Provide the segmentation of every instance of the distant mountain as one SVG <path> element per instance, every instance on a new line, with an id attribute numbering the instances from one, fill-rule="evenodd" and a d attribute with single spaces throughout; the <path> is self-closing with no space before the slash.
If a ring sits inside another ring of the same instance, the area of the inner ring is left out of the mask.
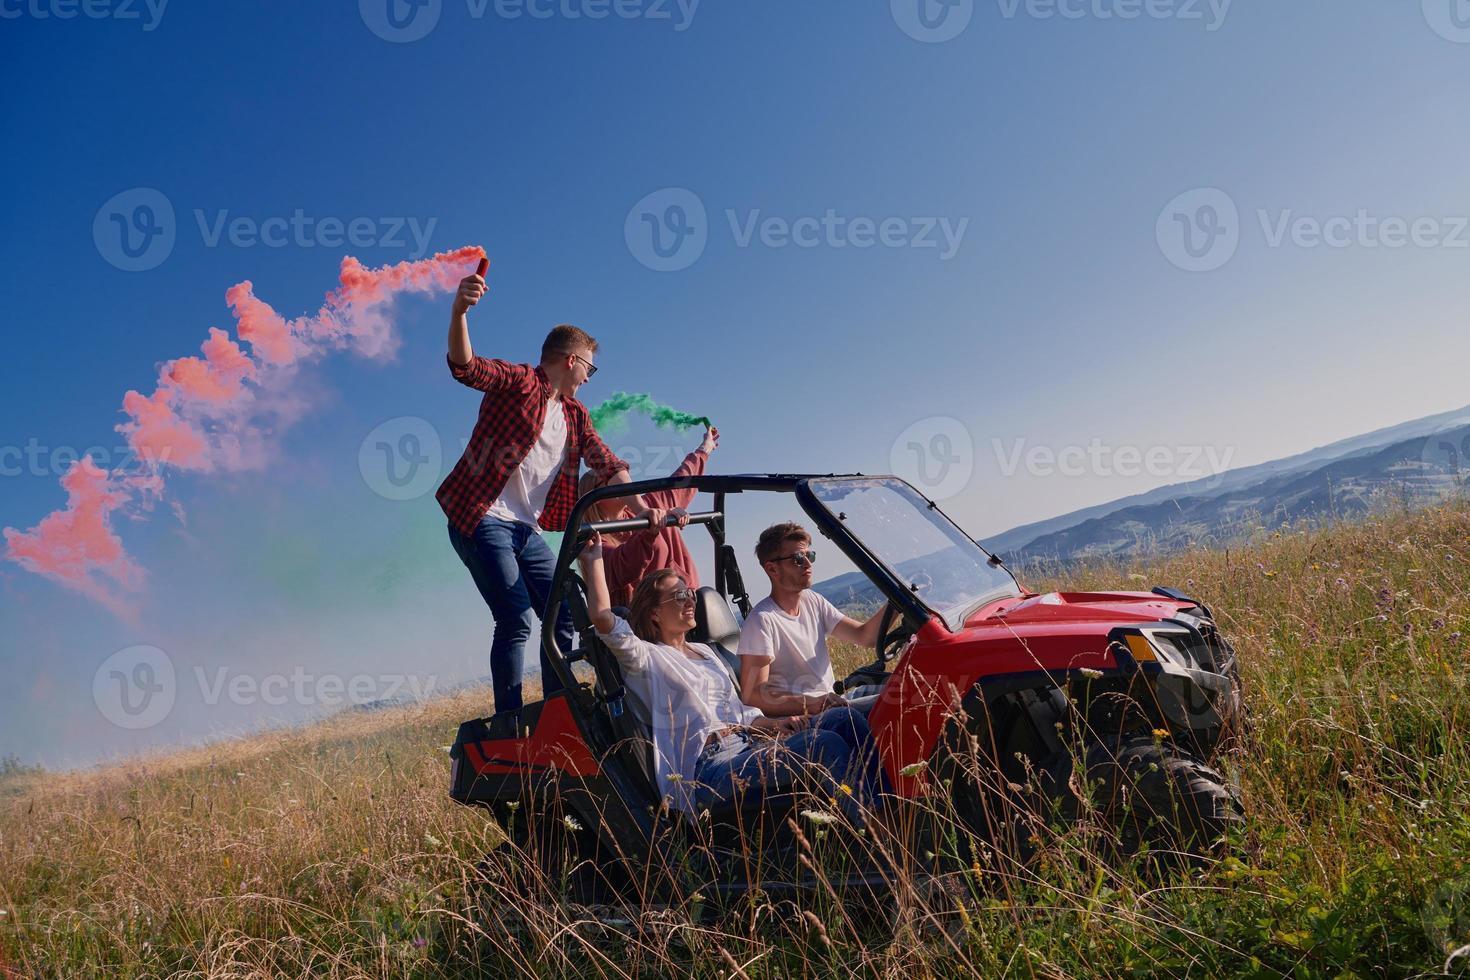
<path id="1" fill-rule="evenodd" d="M 1100 520 L 1124 511 L 1196 497 L 1214 497 L 1259 486 L 1273 479 L 1316 471 L 1328 463 L 1354 456 L 1373 455 L 1388 447 L 1401 445 L 1470 423 L 1470 406 L 1461 409 L 1407 422 L 1343 440 L 1282 459 L 1233 470 L 1190 482 L 1168 486 L 1015 528 L 983 539 L 984 546 L 993 553 L 1008 557 L 1031 553 L 1063 554 L 1062 540 L 1052 536 L 1092 520 Z M 1136 531 L 1147 531 L 1154 523 L 1144 520 L 1149 515 L 1141 511 L 1131 515 L 1141 522 Z M 1045 539 L 1051 538 L 1051 546 L 1037 547 Z"/>
<path id="2" fill-rule="evenodd" d="M 1227 544 L 1258 528 L 1271 528 L 1302 519 L 1357 517 L 1381 501 L 1428 503 L 1462 492 L 1470 483 L 1470 407 L 1370 432 L 1286 458 L 1226 472 L 1209 478 L 1161 488 L 1020 527 L 983 539 L 984 547 L 1016 569 L 1037 561 L 1067 562 L 1092 557 L 1127 557 L 1139 554 Z M 877 592 L 860 573 L 850 573 L 816 584 L 815 589 L 843 608 L 877 605 Z"/>
<path id="3" fill-rule="evenodd" d="M 1032 536 L 1011 532 L 985 542 L 1012 564 L 1034 559 L 1071 560 L 1089 557 L 1125 557 L 1146 552 L 1225 544 L 1259 527 L 1274 527 L 1304 518 L 1350 518 L 1362 515 L 1378 501 L 1429 503 L 1463 491 L 1470 468 L 1470 411 L 1435 417 L 1430 427 L 1414 422 L 1299 456 L 1231 473 L 1211 490 L 1192 483 L 1093 508 L 1078 521 L 1073 514 L 1054 522 L 1055 529 Z M 1018 542 L 1005 551 L 995 543 Z M 1403 431 L 1417 431 L 1416 435 L 1402 439 Z M 1373 437 L 1385 439 L 1377 444 L 1367 441 Z"/>

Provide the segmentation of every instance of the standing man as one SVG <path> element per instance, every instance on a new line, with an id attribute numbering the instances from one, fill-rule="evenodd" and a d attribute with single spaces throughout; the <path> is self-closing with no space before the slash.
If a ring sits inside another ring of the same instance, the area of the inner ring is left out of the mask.
<path id="1" fill-rule="evenodd" d="M 538 530 L 563 531 L 575 501 L 579 469 L 583 460 L 608 483 L 629 483 L 628 465 L 612 453 L 593 430 L 586 408 L 575 398 L 578 390 L 595 372 L 596 340 L 579 328 L 566 324 L 555 327 L 545 338 L 538 367 L 476 356 L 470 342 L 466 313 L 488 292 L 484 277 L 474 273 L 461 281 L 452 306 L 447 359 L 451 375 L 461 383 L 484 393 L 477 421 L 463 455 L 435 494 L 447 517 L 450 540 L 492 613 L 494 624 L 490 661 L 495 713 L 518 712 L 521 706 L 524 647 L 531 634 L 533 610 L 542 615 L 558 608 L 557 641 L 563 651 L 572 648 L 572 627 L 567 610 L 549 594 L 556 560 Z M 562 688 L 542 649 L 541 674 L 544 693 L 549 696 Z M 634 516 L 648 516 L 651 524 L 663 515 L 650 510 L 640 496 L 632 497 Z"/>
<path id="2" fill-rule="evenodd" d="M 739 643 L 742 701 L 772 717 L 815 714 L 847 703 L 834 692 L 835 679 L 826 641 L 829 635 L 839 640 L 871 648 L 875 647 L 883 611 L 863 623 L 846 616 L 823 596 L 811 590 L 815 557 L 809 533 L 799 524 L 788 522 L 769 526 L 759 537 L 755 553 L 771 584 L 771 594 L 754 607 L 742 626 Z"/>

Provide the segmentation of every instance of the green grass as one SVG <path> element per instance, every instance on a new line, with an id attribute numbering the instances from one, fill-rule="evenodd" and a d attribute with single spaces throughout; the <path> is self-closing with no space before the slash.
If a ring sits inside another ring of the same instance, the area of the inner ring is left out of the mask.
<path id="1" fill-rule="evenodd" d="M 1454 505 L 1310 531 L 1267 533 L 1245 547 L 1074 569 L 1064 580 L 1025 582 L 1032 590 L 1182 587 L 1208 602 L 1240 650 L 1251 728 L 1237 773 L 1248 812 L 1247 830 L 1218 863 L 1163 881 L 1094 856 L 1085 827 L 1048 838 L 1031 873 L 961 870 L 938 882 L 901 880 L 898 909 L 886 936 L 857 928 L 836 905 L 759 904 L 709 926 L 680 910 L 625 911 L 620 929 L 537 891 L 477 900 L 468 885 L 476 861 L 500 839 L 494 823 L 447 800 L 447 745 L 459 720 L 484 712 L 486 692 L 465 692 L 418 707 L 338 717 L 323 724 L 86 772 L 44 776 L 12 764 L 0 772 L 0 956 L 16 976 L 441 977 L 521 973 L 623 976 L 1295 976 L 1306 977 L 1435 975 L 1450 950 L 1470 942 L 1470 507 Z"/>

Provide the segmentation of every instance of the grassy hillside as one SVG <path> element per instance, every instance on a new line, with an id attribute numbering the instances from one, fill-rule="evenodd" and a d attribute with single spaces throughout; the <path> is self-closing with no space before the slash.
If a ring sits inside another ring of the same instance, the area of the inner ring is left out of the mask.
<path id="1" fill-rule="evenodd" d="M 939 887 L 905 882 L 889 943 L 856 931 L 838 909 L 761 905 L 711 926 L 694 926 L 682 909 L 630 914 L 618 928 L 534 893 L 477 904 L 465 886 L 476 860 L 498 840 L 493 823 L 446 800 L 446 747 L 458 721 L 484 711 L 485 692 L 463 692 L 425 706 L 342 716 L 325 724 L 83 773 L 41 777 L 19 770 L 0 779 L 0 958 L 15 976 L 472 976 L 516 973 L 741 976 L 1403 976 L 1435 974 L 1451 949 L 1470 942 L 1470 557 L 1470 509 L 1457 505 L 1300 534 L 1281 533 L 1241 551 L 1192 553 L 1125 565 L 1093 565 L 1030 588 L 1145 588 L 1144 583 L 1185 587 L 1210 603 L 1241 651 L 1252 727 L 1238 775 L 1250 817 L 1246 834 L 1217 865 L 1161 883 L 1090 856 L 1080 832 L 1045 840 L 1034 876 L 997 881 L 963 870 Z"/>

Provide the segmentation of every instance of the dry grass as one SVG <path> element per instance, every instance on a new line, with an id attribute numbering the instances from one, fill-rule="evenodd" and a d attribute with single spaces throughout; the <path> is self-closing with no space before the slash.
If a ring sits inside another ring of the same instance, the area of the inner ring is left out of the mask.
<path id="1" fill-rule="evenodd" d="M 471 888 L 475 863 L 500 840 L 492 820 L 448 801 L 446 748 L 459 721 L 484 712 L 485 692 L 465 692 L 419 707 L 341 716 L 319 725 L 82 773 L 0 778 L 0 958 L 18 976 L 439 977 L 522 973 L 623 976 L 936 976 L 940 975 L 1403 976 L 1436 971 L 1451 948 L 1470 941 L 1470 704 L 1465 686 L 1470 657 L 1470 508 L 1453 505 L 1308 532 L 1267 532 L 1244 548 L 1074 569 L 1062 581 L 1025 583 L 1037 589 L 1184 587 L 1209 603 L 1241 651 L 1252 729 L 1238 773 L 1250 815 L 1249 830 L 1223 862 L 1165 883 L 1092 856 L 1078 835 L 1049 839 L 1034 872 L 994 881 L 962 870 L 939 882 L 903 878 L 893 919 L 882 931 L 865 931 L 829 899 L 804 907 L 761 901 L 711 927 L 687 909 L 624 911 L 622 923 L 552 899 L 549 889 Z"/>

